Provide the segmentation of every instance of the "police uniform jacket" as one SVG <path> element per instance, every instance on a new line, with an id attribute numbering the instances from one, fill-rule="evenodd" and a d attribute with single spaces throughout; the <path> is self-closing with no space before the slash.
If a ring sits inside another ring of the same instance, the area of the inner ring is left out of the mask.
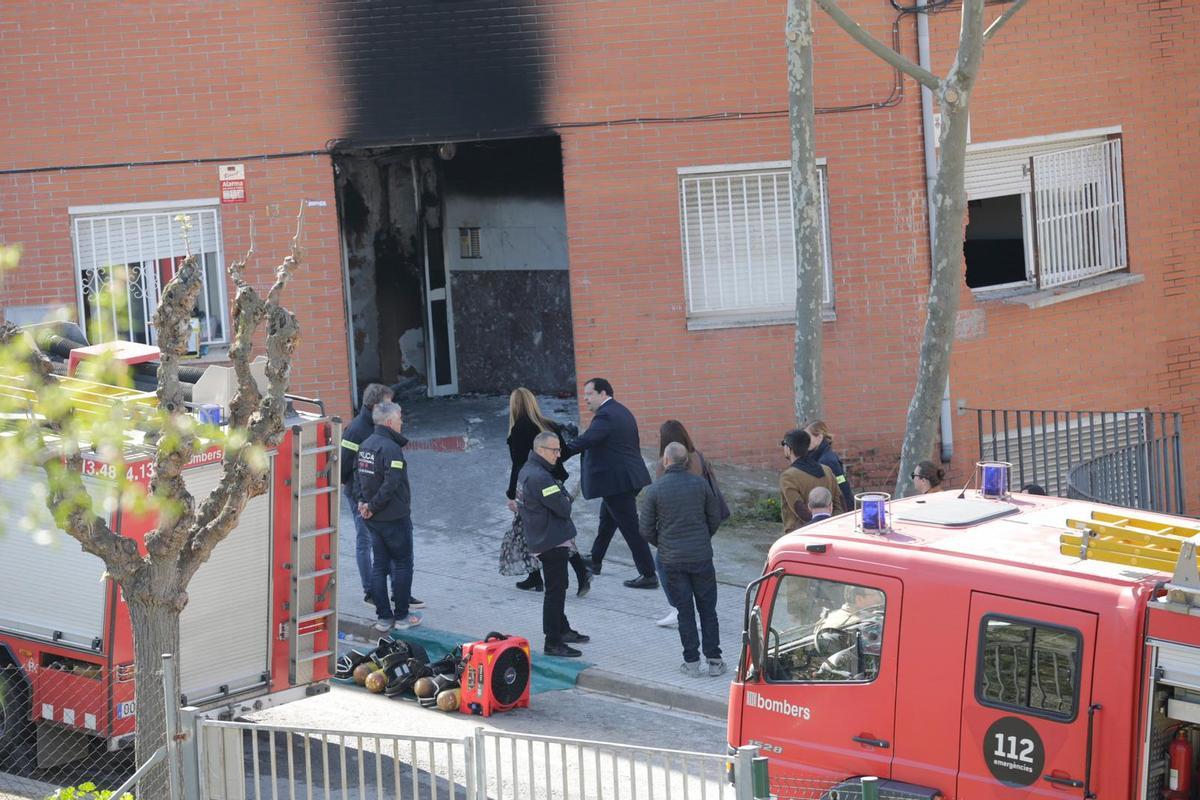
<path id="1" fill-rule="evenodd" d="M 408 467 L 402 447 L 409 441 L 386 426 L 376 425 L 372 434 L 363 441 L 359 448 L 355 472 L 355 501 L 367 503 L 372 515 L 369 521 L 387 522 L 408 518 L 411 513 L 411 495 L 408 477 Z"/>
<path id="2" fill-rule="evenodd" d="M 831 449 L 831 442 L 827 436 L 819 446 L 812 451 L 812 456 L 821 464 L 830 468 L 842 497 L 844 510 L 850 510 L 854 508 L 854 497 L 852 488 L 845 473 L 844 467 L 840 459 Z"/>
<path id="3" fill-rule="evenodd" d="M 374 423 L 372 417 L 372 410 L 364 406 L 343 432 L 341 443 L 341 458 L 340 469 L 342 485 L 349 495 L 353 495 L 354 472 L 361 443 L 367 439 L 374 431 Z"/>
<path id="4" fill-rule="evenodd" d="M 528 550 L 535 554 L 546 552 L 575 538 L 576 530 L 571 518 L 572 500 L 562 483 L 554 478 L 551 472 L 553 466 L 535 452 L 531 452 L 518 477 L 516 493 L 516 500 Z"/>

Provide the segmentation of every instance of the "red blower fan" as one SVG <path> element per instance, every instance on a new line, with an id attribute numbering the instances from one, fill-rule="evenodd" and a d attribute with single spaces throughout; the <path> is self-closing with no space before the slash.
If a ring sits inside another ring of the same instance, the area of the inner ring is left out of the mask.
<path id="1" fill-rule="evenodd" d="M 461 703 L 458 709 L 463 713 L 489 716 L 495 712 L 530 706 L 531 660 L 529 642 L 523 638 L 491 632 L 482 641 L 462 645 L 463 671 L 460 681 Z"/>

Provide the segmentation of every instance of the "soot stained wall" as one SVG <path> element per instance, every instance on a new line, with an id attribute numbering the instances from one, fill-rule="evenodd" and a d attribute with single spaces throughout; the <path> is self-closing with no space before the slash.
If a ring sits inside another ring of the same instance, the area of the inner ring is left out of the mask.
<path id="1" fill-rule="evenodd" d="M 510 270 L 506 271 L 456 271 L 451 273 L 451 286 L 454 300 L 459 389 L 463 392 L 505 393 L 522 385 L 540 393 L 575 392 L 575 374 L 568 272 L 564 270 Z"/>
<path id="2" fill-rule="evenodd" d="M 545 61 L 544 9 L 539 13 L 535 0 L 334 0 L 327 8 L 339 32 L 339 64 L 347 90 L 348 121 L 343 136 L 351 145 L 483 138 L 498 135 L 518 135 L 540 127 L 550 76 Z"/>

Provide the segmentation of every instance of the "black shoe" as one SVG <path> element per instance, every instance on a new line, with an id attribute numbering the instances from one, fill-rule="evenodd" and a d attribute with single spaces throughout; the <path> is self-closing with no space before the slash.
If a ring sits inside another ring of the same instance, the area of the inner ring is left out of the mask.
<path id="1" fill-rule="evenodd" d="M 601 574 L 602 563 L 589 560 L 587 563 L 588 570 L 593 576 L 597 576 Z"/>
<path id="2" fill-rule="evenodd" d="M 568 646 L 564 643 L 554 644 L 547 643 L 544 648 L 544 654 L 548 656 L 565 657 L 571 658 L 583 656 L 581 651 Z"/>
<path id="3" fill-rule="evenodd" d="M 653 589 L 658 588 L 659 584 L 657 577 L 652 575 L 640 575 L 635 578 L 624 581 L 623 585 L 628 588 L 645 589 Z"/>
<path id="4" fill-rule="evenodd" d="M 578 580 L 577 597 L 582 598 L 586 597 L 590 591 L 591 585 L 591 576 L 590 572 L 585 570 L 583 573 L 578 576 Z"/>
<path id="5" fill-rule="evenodd" d="M 590 637 L 577 631 L 571 630 L 564 634 L 562 638 L 564 643 L 571 644 L 585 644 L 590 642 Z"/>
<path id="6" fill-rule="evenodd" d="M 526 579 L 516 583 L 516 587 L 522 590 L 539 592 L 544 590 L 543 580 L 540 573 L 535 572 L 529 574 Z"/>
<path id="7" fill-rule="evenodd" d="M 363 599 L 364 603 L 373 605 L 374 603 L 371 593 L 367 590 L 364 594 Z"/>
<path id="8" fill-rule="evenodd" d="M 409 600 L 408 605 L 410 609 L 425 609 L 426 607 L 425 602 L 418 599 L 410 596 Z"/>

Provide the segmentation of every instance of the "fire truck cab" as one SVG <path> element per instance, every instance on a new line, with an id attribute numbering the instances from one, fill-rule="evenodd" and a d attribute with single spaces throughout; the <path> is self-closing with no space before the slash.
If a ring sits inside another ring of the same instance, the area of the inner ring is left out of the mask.
<path id="1" fill-rule="evenodd" d="M 181 704 L 228 716 L 327 690 L 336 657 L 337 625 L 336 593 L 340 420 L 325 414 L 319 401 L 290 397 L 284 437 L 269 453 L 269 490 L 248 502 L 236 526 L 192 578 L 180 621 L 179 684 Z M 131 741 L 135 728 L 133 632 L 121 589 L 106 575 L 103 562 L 58 528 L 46 506 L 46 477 L 40 468 L 29 467 L 0 482 L 0 766 L 23 759 L 36 739 L 39 767 L 67 761 L 99 742 L 113 750 Z M 116 471 L 148 489 L 154 473 L 155 452 L 130 431 L 121 459 L 85 451 L 82 476 L 96 507 L 113 531 L 140 543 L 156 520 L 123 510 L 113 494 Z M 62 376 L 77 413 L 109 409 L 113 403 L 156 405 L 155 394 Z M 221 482 L 223 453 L 219 447 L 198 445 L 182 476 L 197 505 Z M 209 383 L 232 386 L 228 368 L 215 366 L 202 370 Z M 18 385 L 0 375 L 0 392 L 18 392 Z M 201 380 L 192 391 L 198 399 L 205 389 Z"/>
<path id="2" fill-rule="evenodd" d="M 942 492 L 896 501 L 887 510 L 889 523 L 881 533 L 865 532 L 858 512 L 827 519 L 784 536 L 773 545 L 764 574 L 747 588 L 743 651 L 730 695 L 728 733 L 730 745 L 756 744 L 771 761 L 772 792 L 781 798 L 833 798 L 858 787 L 862 775 L 880 778 L 881 796 L 984 800 L 1016 797 L 1185 798 L 1197 764 L 1168 763 L 1168 748 L 1181 730 L 1195 753 L 1200 724 L 1200 580 L 1196 557 L 1200 528 L 1198 521 L 1054 497 L 1016 495 L 991 500 L 976 493 Z"/>

